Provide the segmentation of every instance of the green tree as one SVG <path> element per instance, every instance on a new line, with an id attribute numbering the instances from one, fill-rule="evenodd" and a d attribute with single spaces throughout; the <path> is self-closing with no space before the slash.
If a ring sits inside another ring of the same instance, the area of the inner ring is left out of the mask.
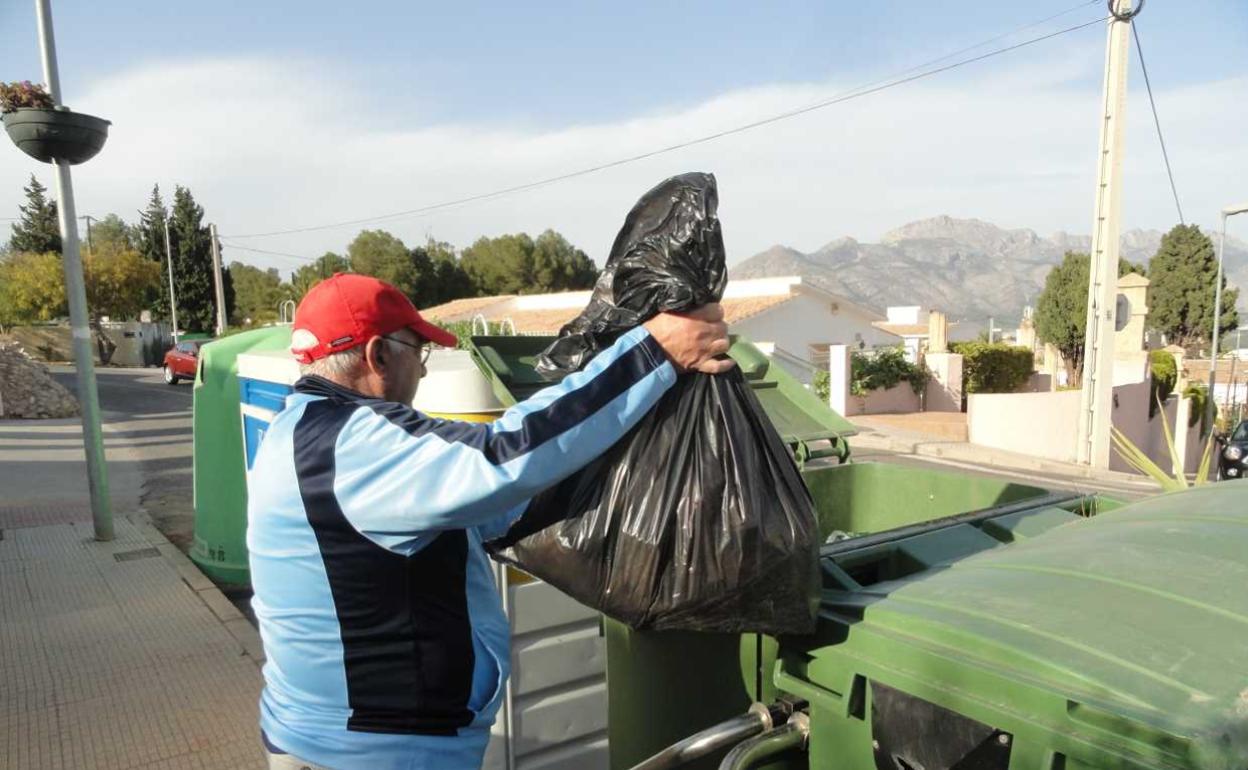
<path id="1" fill-rule="evenodd" d="M 88 246 L 98 253 L 113 252 L 139 248 L 139 237 L 138 229 L 129 225 L 117 215 L 111 213 L 91 225 Z"/>
<path id="2" fill-rule="evenodd" d="M 1063 356 L 1070 384 L 1074 384 L 1081 379 L 1085 338 L 1090 259 L 1087 254 L 1067 251 L 1061 264 L 1053 267 L 1046 278 L 1044 289 L 1038 298 L 1035 317 L 1037 336 L 1043 341 L 1054 345 Z M 1119 259 L 1119 276 L 1132 272 L 1143 272 L 1141 267 Z"/>
<path id="3" fill-rule="evenodd" d="M 428 255 L 433 265 L 434 284 L 437 288 L 437 295 L 430 300 L 430 306 L 465 297 L 475 296 L 477 292 L 472 280 L 464 269 L 451 244 L 430 238 L 423 248 Z"/>
<path id="4" fill-rule="evenodd" d="M 154 264 L 159 265 L 160 277 L 150 307 L 155 318 L 168 320 L 170 316 L 168 265 L 165 246 L 165 230 L 168 212 L 163 202 L 158 185 L 153 188 L 146 210 L 140 213 L 140 222 L 135 228 L 136 247 L 140 254 Z"/>
<path id="5" fill-rule="evenodd" d="M 13 252 L 0 263 L 0 288 L 3 298 L 3 306 L 0 310 L 0 317 L 8 324 L 36 321 L 46 321 L 65 316 L 67 311 L 64 277 L 61 255 L 56 253 Z"/>
<path id="6" fill-rule="evenodd" d="M 12 225 L 12 234 L 9 244 L 9 251 L 40 254 L 52 252 L 59 254 L 62 250 L 56 202 L 46 197 L 46 190 L 32 174 L 29 185 L 24 188 L 27 199 L 26 205 L 19 205 L 21 216 L 18 222 Z"/>
<path id="7" fill-rule="evenodd" d="M 350 271 L 350 263 L 346 258 L 333 252 L 327 252 L 312 263 L 300 267 L 292 273 L 290 284 L 293 299 L 300 301 L 310 288 L 325 279 L 332 276 L 336 273 Z"/>
<path id="8" fill-rule="evenodd" d="M 479 293 L 487 295 L 529 293 L 591 288 L 598 272 L 586 255 L 553 230 L 547 230 L 535 241 L 525 233 L 503 235 L 496 238 L 481 238 L 462 252 L 461 265 L 475 285 Z"/>
<path id="9" fill-rule="evenodd" d="M 93 323 L 101 316 L 108 316 L 115 320 L 136 319 L 142 311 L 149 308 L 158 288 L 161 274 L 159 266 L 139 253 L 136 249 L 109 240 L 102 243 L 94 242 L 95 249 L 84 249 L 82 253 L 87 301 Z"/>
<path id="10" fill-rule="evenodd" d="M 173 260 L 174 282 L 179 325 L 190 332 L 206 332 L 215 328 L 215 289 L 212 262 L 210 231 L 203 223 L 204 211 L 195 201 L 189 189 L 176 186 L 169 231 Z"/>
<path id="11" fill-rule="evenodd" d="M 353 272 L 378 278 L 391 284 L 411 298 L 417 293 L 419 273 L 408 249 L 400 239 L 385 231 L 379 230 L 364 230 L 348 246 L 348 258 Z"/>
<path id="12" fill-rule="evenodd" d="M 1217 273 L 1217 261 L 1212 241 L 1195 225 L 1176 225 L 1164 237 L 1149 267 L 1149 325 L 1165 334 L 1170 343 L 1193 349 L 1210 340 L 1213 326 L 1214 286 Z M 1228 289 L 1224 275 L 1223 280 L 1222 315 L 1219 326 L 1222 333 L 1233 330 L 1238 324 L 1236 309 L 1238 290 Z"/>
<path id="13" fill-rule="evenodd" d="M 553 230 L 548 229 L 539 236 L 534 243 L 533 260 L 533 278 L 540 291 L 561 291 L 592 288 L 598 276 L 598 271 L 594 264 L 584 252 L 571 244 L 565 237 Z"/>
<path id="14" fill-rule="evenodd" d="M 291 287 L 283 283 L 276 268 L 262 269 L 236 261 L 229 264 L 229 271 L 233 282 L 236 297 L 235 306 L 235 314 L 240 322 L 254 325 L 276 321 L 278 317 L 278 307 L 280 302 L 291 297 Z"/>

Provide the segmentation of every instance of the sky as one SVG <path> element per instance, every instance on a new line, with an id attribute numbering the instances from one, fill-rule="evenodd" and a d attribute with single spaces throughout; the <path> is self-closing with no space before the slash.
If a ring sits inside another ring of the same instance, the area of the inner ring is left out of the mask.
<path id="1" fill-rule="evenodd" d="M 341 252 L 362 227 L 386 229 L 414 246 L 430 236 L 463 247 L 482 236 L 556 228 L 600 263 L 632 202 L 664 177 L 693 169 L 716 173 L 730 263 L 779 243 L 809 252 L 843 235 L 869 241 L 909 221 L 944 214 L 1049 232 L 1090 232 L 1106 26 L 1097 24 L 966 66 L 744 132 L 522 192 L 377 222 L 265 237 L 253 234 L 317 226 L 427 207 L 595 167 L 811 105 L 1001 35 L 934 67 L 1104 17 L 1104 1 L 1042 0 L 1027 4 L 964 0 L 713 2 L 332 2 L 281 0 L 192 3 L 53 1 L 64 100 L 69 106 L 113 121 L 108 145 L 97 158 L 73 170 L 78 213 L 135 219 L 153 187 L 188 186 L 223 235 L 225 258 L 288 271 L 329 250 Z M 1248 4 L 1240 0 L 1148 0 L 1137 21 L 1185 217 L 1209 227 L 1223 205 L 1248 200 Z M 1177 219 L 1133 42 L 1127 111 L 1123 227 L 1167 230 Z M 0 80 L 41 80 L 33 2 L 0 0 Z M 31 172 L 51 187 L 52 169 L 6 146 L 0 152 L 0 217 L 15 217 Z"/>

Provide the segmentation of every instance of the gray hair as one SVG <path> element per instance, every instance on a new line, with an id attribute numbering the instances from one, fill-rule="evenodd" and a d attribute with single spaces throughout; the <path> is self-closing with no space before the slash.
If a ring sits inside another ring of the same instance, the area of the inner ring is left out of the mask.
<path id="1" fill-rule="evenodd" d="M 314 360 L 309 363 L 299 365 L 301 375 L 306 376 L 313 375 L 332 380 L 344 379 L 353 376 L 364 363 L 364 345 L 357 346 Z"/>
<path id="2" fill-rule="evenodd" d="M 360 367 L 364 365 L 365 359 L 364 355 L 365 345 L 358 345 L 348 349 L 334 353 L 306 364 L 300 364 L 299 369 L 302 376 L 313 375 L 332 380 L 346 379 L 355 375 Z M 383 343 L 392 348 L 398 342 L 382 336 Z M 296 330 L 296 334 L 307 334 L 302 330 Z M 297 342 L 307 342 L 303 338 Z"/>

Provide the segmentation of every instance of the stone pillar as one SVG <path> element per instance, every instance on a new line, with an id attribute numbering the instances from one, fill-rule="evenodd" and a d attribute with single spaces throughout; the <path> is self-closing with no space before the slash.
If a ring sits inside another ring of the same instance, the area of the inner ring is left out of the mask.
<path id="1" fill-rule="evenodd" d="M 948 352 L 948 324 L 946 316 L 943 312 L 930 311 L 928 319 L 929 332 L 927 353 L 932 354 L 942 354 Z"/>
<path id="2" fill-rule="evenodd" d="M 847 416 L 850 396 L 851 372 L 851 351 L 849 345 L 837 344 L 829 345 L 829 405 L 836 413 Z"/>
<path id="3" fill-rule="evenodd" d="M 933 354 L 929 353 L 926 358 L 926 364 L 932 375 L 926 389 L 926 410 L 936 412 L 960 412 L 962 408 L 963 380 L 963 357 L 959 354 L 947 353 Z"/>
<path id="4" fill-rule="evenodd" d="M 1116 355 L 1130 355 L 1144 350 L 1145 330 L 1145 322 L 1148 310 L 1146 302 L 1149 279 L 1136 273 L 1130 273 L 1120 277 L 1117 284 L 1118 296 L 1116 311 L 1114 349 Z"/>
<path id="5" fill-rule="evenodd" d="M 1016 345 L 1025 348 L 1034 352 L 1036 347 L 1036 336 L 1034 322 L 1029 318 L 1024 318 L 1021 322 L 1016 332 Z"/>
<path id="6" fill-rule="evenodd" d="M 1050 392 L 1057 391 L 1059 384 L 1059 371 L 1063 370 L 1060 354 L 1055 345 L 1051 343 L 1045 343 L 1043 350 L 1044 361 L 1043 362 L 1043 371 L 1049 376 L 1050 388 Z"/>

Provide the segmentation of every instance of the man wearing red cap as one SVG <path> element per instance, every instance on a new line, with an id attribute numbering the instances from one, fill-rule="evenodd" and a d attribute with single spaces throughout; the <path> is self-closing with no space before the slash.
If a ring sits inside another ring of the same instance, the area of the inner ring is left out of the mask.
<path id="1" fill-rule="evenodd" d="M 625 334 L 583 369 L 519 404 L 490 425 L 432 419 L 410 408 L 430 345 L 454 346 L 454 336 L 424 320 L 402 292 L 375 278 L 341 273 L 311 289 L 295 312 L 291 347 L 304 375 L 267 432 L 249 476 L 249 542 L 255 609 L 266 651 L 260 725 L 272 768 L 458 769 L 479 767 L 510 669 L 509 630 L 482 543 L 504 533 L 532 496 L 577 471 L 616 442 L 655 404 L 681 371 L 721 372 L 729 368 L 727 330 L 717 304 L 686 315 L 664 314 Z"/>

